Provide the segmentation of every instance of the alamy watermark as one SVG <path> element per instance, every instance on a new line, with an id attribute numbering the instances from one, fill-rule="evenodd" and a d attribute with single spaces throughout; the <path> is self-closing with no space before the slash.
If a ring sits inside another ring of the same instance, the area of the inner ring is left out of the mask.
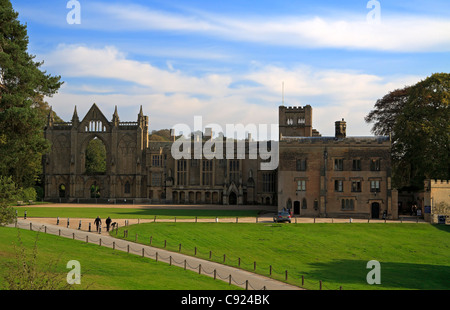
<path id="1" fill-rule="evenodd" d="M 375 260 L 372 260 L 368 262 L 366 266 L 367 269 L 371 269 L 371 271 L 369 271 L 366 277 L 366 279 L 367 283 L 371 285 L 376 284 L 381 284 L 381 266 L 379 262 Z"/>
<path id="2" fill-rule="evenodd" d="M 66 7 L 67 9 L 71 9 L 68 13 L 66 17 L 66 20 L 68 24 L 81 24 L 81 5 L 79 1 L 75 0 L 70 0 L 69 2 L 68 0 Z"/>
<path id="3" fill-rule="evenodd" d="M 70 260 L 65 267 L 72 270 L 68 272 L 66 279 L 67 283 L 71 285 L 76 284 L 81 284 L 81 264 L 76 260 Z"/>
<path id="4" fill-rule="evenodd" d="M 248 155 L 248 159 L 261 159 L 260 170 L 275 170 L 278 166 L 278 140 L 278 124 L 258 124 L 260 125 L 250 124 L 245 126 L 241 124 L 226 124 L 225 137 L 223 135 L 213 138 L 213 132 L 218 132 L 223 133 L 222 127 L 217 124 L 210 124 L 204 127 L 209 129 L 203 134 L 202 116 L 194 116 L 194 131 L 186 124 L 177 124 L 172 127 L 172 135 L 178 132 L 182 135 L 172 144 L 171 151 L 172 157 L 177 160 L 184 159 L 245 159 Z M 203 142 L 203 135 L 209 138 Z M 239 137 L 243 137 L 243 139 L 236 139 Z M 275 135 L 277 139 L 273 139 Z"/>
<path id="5" fill-rule="evenodd" d="M 371 9 L 371 11 L 367 14 L 366 18 L 367 22 L 368 23 L 372 25 L 379 25 L 381 22 L 381 5 L 379 1 L 375 0 L 369 0 L 367 4 L 367 9 Z"/>

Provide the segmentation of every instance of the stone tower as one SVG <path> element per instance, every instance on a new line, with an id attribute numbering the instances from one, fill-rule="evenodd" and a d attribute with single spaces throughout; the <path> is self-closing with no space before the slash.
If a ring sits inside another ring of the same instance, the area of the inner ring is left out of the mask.
<path id="1" fill-rule="evenodd" d="M 318 136 L 319 134 L 312 126 L 312 107 L 309 105 L 302 107 L 291 107 L 279 106 L 279 130 L 280 138 L 290 136 L 305 137 Z"/>

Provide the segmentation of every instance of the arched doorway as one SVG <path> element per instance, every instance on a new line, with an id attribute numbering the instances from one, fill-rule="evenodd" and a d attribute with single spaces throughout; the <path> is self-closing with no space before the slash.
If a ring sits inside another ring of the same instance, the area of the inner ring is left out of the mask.
<path id="1" fill-rule="evenodd" d="M 237 196 L 235 192 L 231 192 L 229 195 L 229 205 L 236 205 L 237 203 Z"/>
<path id="2" fill-rule="evenodd" d="M 372 216 L 373 219 L 377 219 L 379 218 L 380 208 L 380 204 L 377 202 L 373 202 L 371 206 L 371 210 Z"/>
<path id="3" fill-rule="evenodd" d="M 59 198 L 65 198 L 66 196 L 66 188 L 64 184 L 60 184 L 59 189 Z"/>
<path id="4" fill-rule="evenodd" d="M 296 215 L 300 215 L 300 201 L 294 201 L 294 214 Z"/>
<path id="5" fill-rule="evenodd" d="M 90 198 L 100 198 L 100 188 L 97 184 L 97 182 L 95 182 L 91 185 L 90 190 Z"/>

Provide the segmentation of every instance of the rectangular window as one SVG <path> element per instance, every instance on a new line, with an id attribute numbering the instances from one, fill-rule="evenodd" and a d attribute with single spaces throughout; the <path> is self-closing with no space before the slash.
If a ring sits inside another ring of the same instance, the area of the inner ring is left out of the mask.
<path id="1" fill-rule="evenodd" d="M 263 192 L 270 193 L 275 192 L 275 174 L 271 173 L 265 173 L 262 175 L 263 179 Z"/>
<path id="2" fill-rule="evenodd" d="M 353 199 L 342 199 L 341 202 L 341 209 L 344 210 L 354 210 L 355 204 L 355 200 Z"/>
<path id="3" fill-rule="evenodd" d="M 354 192 L 361 192 L 361 181 L 359 180 L 356 180 L 352 181 L 352 187 L 351 191 Z"/>
<path id="4" fill-rule="evenodd" d="M 152 186 L 161 186 L 161 173 L 157 172 L 158 173 L 152 173 Z"/>
<path id="5" fill-rule="evenodd" d="M 335 159 L 334 162 L 334 170 L 337 171 L 343 171 L 343 159 Z"/>
<path id="6" fill-rule="evenodd" d="M 152 155 L 152 166 L 155 167 L 162 167 L 163 160 L 161 159 L 163 159 L 162 155 Z"/>
<path id="7" fill-rule="evenodd" d="M 296 170 L 299 171 L 306 171 L 307 163 L 306 159 L 297 159 L 296 164 Z"/>
<path id="8" fill-rule="evenodd" d="M 373 171 L 380 171 L 380 159 L 372 159 L 370 162 L 370 170 Z"/>
<path id="9" fill-rule="evenodd" d="M 370 184 L 371 188 L 371 192 L 380 192 L 380 181 L 378 180 L 373 180 L 375 181 L 371 181 Z"/>
<path id="10" fill-rule="evenodd" d="M 355 159 L 353 160 L 352 169 L 354 171 L 360 171 L 361 169 L 361 160 L 359 159 Z"/>
<path id="11" fill-rule="evenodd" d="M 229 174 L 230 182 L 233 181 L 237 184 L 239 181 L 239 160 L 229 160 Z"/>
<path id="12" fill-rule="evenodd" d="M 187 165 L 186 160 L 182 159 L 184 160 L 178 160 L 177 163 L 177 181 L 178 185 L 186 185 L 187 173 Z"/>
<path id="13" fill-rule="evenodd" d="M 203 185 L 212 185 L 212 170 L 213 166 L 212 165 L 213 161 L 211 160 L 203 160 L 202 163 L 202 177 Z"/>
<path id="14" fill-rule="evenodd" d="M 343 192 L 343 180 L 335 180 L 335 192 Z"/>
<path id="15" fill-rule="evenodd" d="M 297 183 L 297 191 L 306 191 L 306 180 L 298 180 Z"/>

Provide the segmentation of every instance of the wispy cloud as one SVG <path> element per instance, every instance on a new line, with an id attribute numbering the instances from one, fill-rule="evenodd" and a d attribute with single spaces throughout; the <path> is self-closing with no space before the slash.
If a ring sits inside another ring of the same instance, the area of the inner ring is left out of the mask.
<path id="1" fill-rule="evenodd" d="M 450 51 L 450 20 L 446 19 L 418 15 L 414 16 L 397 14 L 393 15 L 385 14 L 380 25 L 372 25 L 367 22 L 364 14 L 357 15 L 351 13 L 340 16 L 268 16 L 264 17 L 252 16 L 241 18 L 196 10 L 182 13 L 175 13 L 138 5 L 87 3 L 87 15 L 83 22 L 85 27 L 105 31 L 172 31 L 203 35 L 235 41 L 241 41 L 275 45 L 309 48 L 334 48 L 405 52 L 425 52 L 434 51 L 443 52 Z"/>

